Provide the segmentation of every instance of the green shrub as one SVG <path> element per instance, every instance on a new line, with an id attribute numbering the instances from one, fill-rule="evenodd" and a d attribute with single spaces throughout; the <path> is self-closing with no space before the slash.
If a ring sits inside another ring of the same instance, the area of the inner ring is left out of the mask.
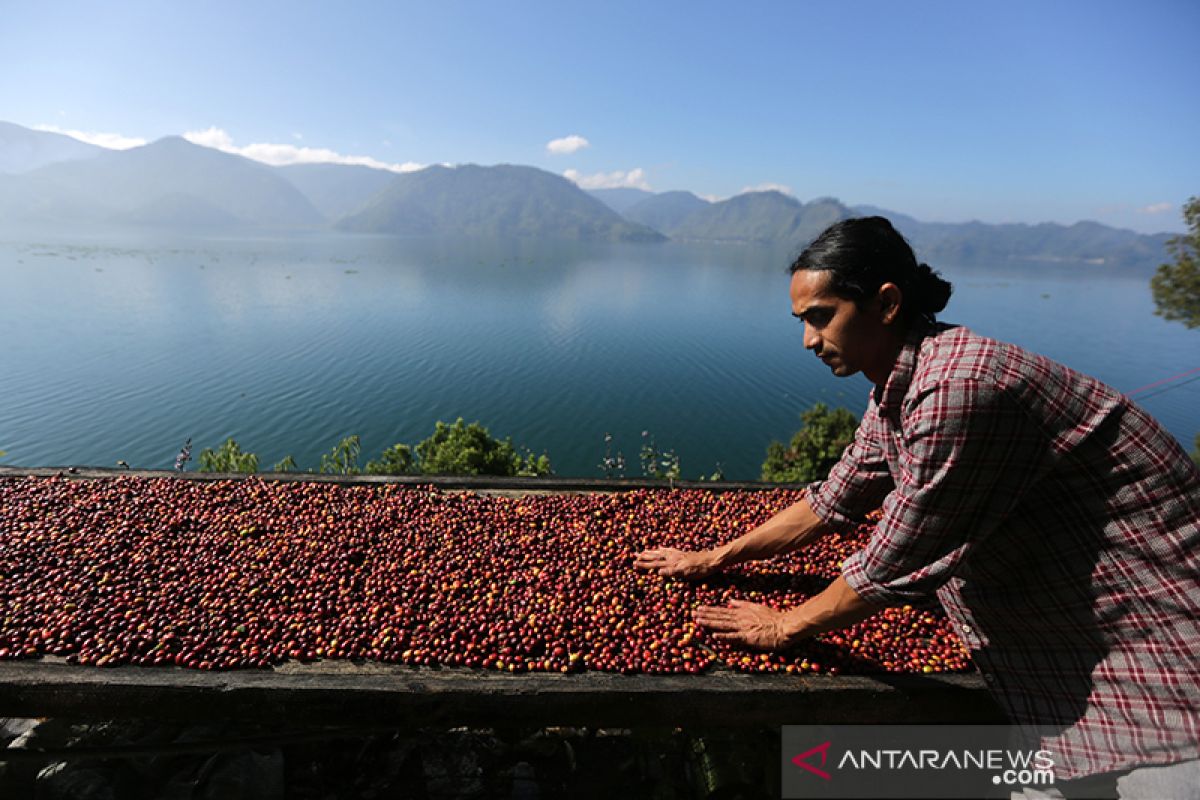
<path id="1" fill-rule="evenodd" d="M 246 473 L 255 473 L 258 468 L 258 456 L 252 453 L 243 453 L 234 438 L 230 437 L 217 451 L 207 448 L 200 453 L 200 472 L 231 473 L 235 472 Z"/>
<path id="2" fill-rule="evenodd" d="M 793 437 L 788 447 L 775 440 L 768 445 L 766 459 L 762 465 L 761 479 L 768 482 L 801 483 L 824 479 L 853 439 L 858 423 L 853 414 L 845 408 L 831 410 L 821 402 L 801 414 L 803 426 Z"/>
<path id="3" fill-rule="evenodd" d="M 416 445 L 420 471 L 425 474 L 476 475 L 545 475 L 551 473 L 549 458 L 545 454 L 536 458 L 527 450 L 524 459 L 516 451 L 509 437 L 501 441 L 490 435 L 487 429 L 476 421 L 467 426 L 461 416 L 452 426 L 438 420 L 434 434 Z"/>
<path id="4" fill-rule="evenodd" d="M 680 478 L 681 470 L 679 456 L 672 450 L 660 450 L 657 446 L 653 437 L 648 430 L 642 432 L 643 443 L 639 456 L 644 477 L 657 479 L 676 480 Z"/>
<path id="5" fill-rule="evenodd" d="M 272 469 L 273 472 L 281 473 L 297 471 L 298 467 L 297 463 L 291 454 L 290 454 L 274 465 Z"/>
<path id="6" fill-rule="evenodd" d="M 329 454 L 322 456 L 320 470 L 322 474 L 356 475 L 360 473 L 357 462 L 360 451 L 360 436 L 352 435 L 341 440 Z"/>
<path id="7" fill-rule="evenodd" d="M 419 473 L 414 460 L 412 449 L 406 444 L 398 443 L 384 450 L 379 461 L 369 461 L 365 467 L 364 473 L 374 475 L 402 475 Z"/>

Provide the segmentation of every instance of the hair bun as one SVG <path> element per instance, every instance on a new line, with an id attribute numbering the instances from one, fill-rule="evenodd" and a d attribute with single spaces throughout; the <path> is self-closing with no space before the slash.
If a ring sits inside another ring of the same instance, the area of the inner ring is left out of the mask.
<path id="1" fill-rule="evenodd" d="M 952 289 L 952 284 L 942 278 L 925 263 L 920 263 L 917 267 L 913 289 L 915 295 L 914 299 L 914 305 L 919 312 L 926 314 L 934 314 L 944 309 L 951 295 Z"/>

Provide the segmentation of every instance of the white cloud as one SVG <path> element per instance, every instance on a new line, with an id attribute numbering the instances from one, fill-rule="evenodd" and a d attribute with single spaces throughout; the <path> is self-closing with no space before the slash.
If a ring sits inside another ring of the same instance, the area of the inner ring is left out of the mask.
<path id="1" fill-rule="evenodd" d="M 211 127 L 203 131 L 192 131 L 184 133 L 182 137 L 195 144 L 228 152 L 234 152 L 233 140 L 228 133 L 215 127 Z"/>
<path id="2" fill-rule="evenodd" d="M 274 166 L 313 163 L 328 163 L 358 165 L 395 172 L 410 172 L 423 169 L 426 165 L 413 162 L 395 163 L 383 162 L 368 156 L 345 155 L 326 148 L 301 147 L 290 144 L 268 143 L 254 143 L 239 147 L 234 144 L 231 136 L 224 130 L 214 127 L 201 131 L 188 131 L 182 137 L 195 144 L 242 156 Z"/>
<path id="3" fill-rule="evenodd" d="M 766 182 L 768 183 L 762 183 L 756 186 L 748 186 L 743 188 L 738 194 L 743 194 L 757 192 L 777 191 L 794 197 L 795 194 L 791 187 L 781 184 Z"/>
<path id="4" fill-rule="evenodd" d="M 1152 204 L 1138 209 L 1138 213 L 1145 214 L 1154 215 L 1166 213 L 1171 211 L 1174 209 L 1174 205 L 1168 202 L 1162 202 L 1160 203 Z"/>
<path id="5" fill-rule="evenodd" d="M 651 191 L 642 168 L 636 168 L 626 171 L 618 171 L 588 175 L 582 175 L 577 170 L 569 169 L 564 172 L 563 176 L 579 185 L 582 189 L 625 188 L 634 188 Z"/>
<path id="6" fill-rule="evenodd" d="M 63 134 L 84 142 L 106 148 L 119 150 L 128 149 L 145 145 L 147 140 L 131 137 L 127 137 L 117 133 L 89 132 L 65 129 L 52 125 L 34 125 L 35 130 L 54 133 Z"/>
<path id="7" fill-rule="evenodd" d="M 571 135 L 561 138 L 555 139 L 547 143 L 546 148 L 550 153 L 558 155 L 571 154 L 590 146 L 590 142 L 585 138 L 579 135 Z"/>

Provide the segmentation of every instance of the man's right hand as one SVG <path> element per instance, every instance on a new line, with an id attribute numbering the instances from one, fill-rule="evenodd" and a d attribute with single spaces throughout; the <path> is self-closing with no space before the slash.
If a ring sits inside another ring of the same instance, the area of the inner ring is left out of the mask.
<path id="1" fill-rule="evenodd" d="M 646 550 L 635 556 L 634 567 L 651 570 L 662 576 L 698 580 L 718 571 L 711 551 L 690 552 L 665 547 Z"/>

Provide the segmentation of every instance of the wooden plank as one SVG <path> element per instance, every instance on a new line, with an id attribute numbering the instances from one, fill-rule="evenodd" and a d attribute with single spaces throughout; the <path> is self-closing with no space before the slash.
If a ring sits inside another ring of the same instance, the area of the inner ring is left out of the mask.
<path id="1" fill-rule="evenodd" d="M 171 667 L 80 667 L 52 658 L 0 663 L 0 716 L 84 718 L 150 717 L 193 721 L 214 720 L 340 724 L 392 723 L 436 727 L 467 725 L 730 726 L 814 723 L 908 723 L 1000 722 L 1003 718 L 978 675 L 783 676 L 741 674 L 722 669 L 701 676 L 662 676 L 585 673 L 569 675 L 507 674 L 465 669 L 436 669 L 338 661 L 283 665 L 276 669 L 208 672 Z"/>
<path id="2" fill-rule="evenodd" d="M 252 477 L 267 481 L 335 483 L 341 485 L 374 485 L 387 484 L 417 486 L 434 486 L 445 491 L 476 491 L 480 493 L 531 494 L 558 492 L 613 492 L 643 489 L 701 489 L 714 492 L 739 491 L 756 491 L 803 488 L 803 484 L 771 484 L 755 482 L 720 481 L 716 482 L 655 480 L 639 478 L 615 479 L 558 477 L 446 476 L 428 476 L 334 475 L 298 472 L 278 473 L 209 473 L 189 471 L 145 470 L 80 466 L 44 467 L 0 466 L 0 477 L 60 477 L 84 480 L 121 477 L 166 478 L 201 481 L 244 480 Z"/>

